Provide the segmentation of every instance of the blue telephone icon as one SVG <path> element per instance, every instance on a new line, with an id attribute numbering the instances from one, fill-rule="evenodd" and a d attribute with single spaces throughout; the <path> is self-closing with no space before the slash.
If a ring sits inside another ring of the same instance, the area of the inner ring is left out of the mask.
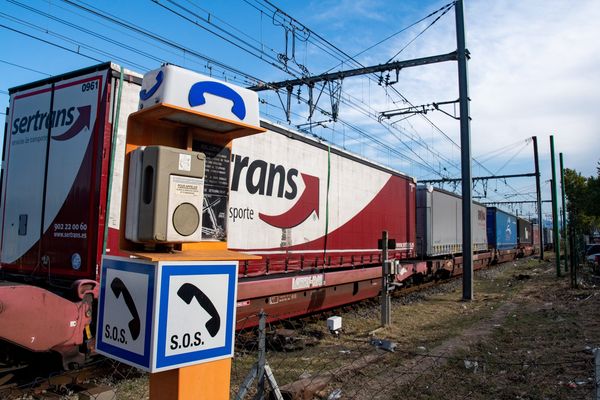
<path id="1" fill-rule="evenodd" d="M 148 91 L 144 89 L 145 90 L 141 90 L 139 96 L 142 101 L 144 101 L 148 99 L 153 96 L 162 83 L 163 79 L 163 72 L 162 70 L 157 74 L 156 78 L 156 82 Z"/>
<path id="2" fill-rule="evenodd" d="M 207 93 L 230 100 L 234 103 L 230 111 L 242 121 L 246 115 L 246 110 L 244 102 L 241 96 L 236 91 L 221 83 L 212 81 L 206 81 L 200 82 L 194 84 L 189 91 L 188 100 L 191 107 L 206 104 L 205 94 Z"/>

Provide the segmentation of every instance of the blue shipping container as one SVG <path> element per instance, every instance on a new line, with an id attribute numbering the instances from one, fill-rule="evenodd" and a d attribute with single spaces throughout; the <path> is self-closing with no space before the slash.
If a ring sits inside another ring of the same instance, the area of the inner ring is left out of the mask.
<path id="1" fill-rule="evenodd" d="M 487 207 L 487 228 L 488 246 L 501 250 L 511 249 L 516 248 L 517 242 L 517 226 L 516 217 L 512 215 L 500 210 L 495 207 Z"/>

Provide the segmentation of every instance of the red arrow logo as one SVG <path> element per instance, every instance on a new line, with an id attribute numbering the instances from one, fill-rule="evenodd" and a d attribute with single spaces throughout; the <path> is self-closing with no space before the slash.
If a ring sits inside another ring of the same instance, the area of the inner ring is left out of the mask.
<path id="1" fill-rule="evenodd" d="M 288 210 L 282 214 L 274 216 L 271 216 L 259 213 L 259 218 L 268 224 L 282 229 L 295 227 L 303 222 L 311 215 L 313 211 L 319 216 L 319 178 L 317 177 L 301 173 L 301 175 L 305 185 L 304 191 L 296 203 Z"/>
<path id="2" fill-rule="evenodd" d="M 87 106 L 78 107 L 79 112 L 79 116 L 77 120 L 73 124 L 66 132 L 60 135 L 52 136 L 52 139 L 59 141 L 65 141 L 70 139 L 77 135 L 85 126 L 89 129 L 91 120 L 91 106 L 89 105 Z"/>

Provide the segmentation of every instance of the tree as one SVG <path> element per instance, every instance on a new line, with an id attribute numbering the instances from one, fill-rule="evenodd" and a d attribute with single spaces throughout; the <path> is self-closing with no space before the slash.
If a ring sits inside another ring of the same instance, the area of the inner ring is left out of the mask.
<path id="1" fill-rule="evenodd" d="M 586 178 L 576 171 L 569 169 L 565 169 L 565 189 L 568 201 L 567 208 L 570 223 L 578 234 L 592 234 L 600 229 L 600 169 L 598 172 L 598 177 L 592 177 Z"/>

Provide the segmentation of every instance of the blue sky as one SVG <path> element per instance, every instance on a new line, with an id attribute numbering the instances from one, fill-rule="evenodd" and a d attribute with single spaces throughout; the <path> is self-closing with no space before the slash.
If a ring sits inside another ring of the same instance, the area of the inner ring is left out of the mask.
<path id="1" fill-rule="evenodd" d="M 278 1 L 272 4 L 261 0 L 200 1 L 170 0 L 114 2 L 102 1 L 88 2 L 103 13 L 108 13 L 251 76 L 226 71 L 197 56 L 163 45 L 62 1 L 0 0 L 0 37 L 4 50 L 0 56 L 0 107 L 8 106 L 8 88 L 52 75 L 110 60 L 142 73 L 166 61 L 248 86 L 254 78 L 272 82 L 291 78 L 280 61 L 287 52 L 289 70 L 298 74 L 304 68 L 311 74 L 357 66 L 338 54 L 338 48 L 365 65 L 383 64 L 396 55 L 395 61 L 455 51 L 454 10 L 447 12 L 433 26 L 427 27 L 441 12 L 363 53 L 367 48 L 446 5 L 450 0 L 399 1 L 379 0 Z M 548 134 L 555 134 L 557 151 L 564 152 L 566 166 L 592 176 L 600 156 L 597 151 L 600 96 L 600 45 L 595 39 L 599 34 L 600 2 L 593 0 L 515 1 L 466 0 L 467 45 L 473 58 L 469 62 L 473 156 L 484 165 L 474 164 L 473 175 L 522 173 L 533 171 L 531 147 L 525 140 L 535 134 L 539 138 L 544 181 L 550 177 Z M 437 172 L 458 177 L 459 148 L 459 123 L 440 112 L 428 112 L 429 122 L 418 115 L 402 121 L 389 120 L 393 127 L 383 128 L 377 121 L 378 112 L 405 107 L 394 88 L 416 105 L 457 99 L 456 63 L 446 63 L 400 71 L 398 84 L 383 89 L 374 78 L 353 78 L 343 81 L 339 123 L 325 122 L 326 128 L 315 127 L 313 133 L 350 150 L 423 179 L 436 177 Z M 534 185 L 533 178 L 506 182 L 490 182 L 487 188 L 478 186 L 476 195 L 486 191 L 488 199 L 501 200 L 506 196 L 530 201 Z M 278 98 L 272 93 L 262 92 L 262 112 L 268 119 L 283 119 Z M 307 123 L 307 106 L 293 100 L 292 125 Z M 164 8 L 168 7 L 217 32 L 223 39 Z M 273 13 L 274 4 L 299 22 L 294 22 L 281 13 Z M 65 50 L 31 38 L 23 33 L 51 42 L 70 50 Z M 328 110 L 329 98 L 324 94 L 318 105 Z M 312 121 L 318 122 L 329 118 L 317 112 Z M 375 145 L 373 137 L 385 143 L 385 147 Z M 300 97 L 308 96 L 304 87 Z M 289 45 L 285 51 L 286 31 Z M 544 183 L 547 198 L 549 185 Z"/>

